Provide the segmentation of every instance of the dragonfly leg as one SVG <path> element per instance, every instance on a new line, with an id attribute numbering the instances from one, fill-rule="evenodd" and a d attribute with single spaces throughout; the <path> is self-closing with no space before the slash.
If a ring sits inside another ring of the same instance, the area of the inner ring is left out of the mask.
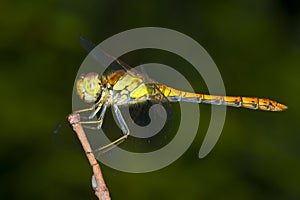
<path id="1" fill-rule="evenodd" d="M 127 139 L 127 138 L 130 134 L 129 128 L 128 127 L 122 115 L 120 110 L 117 105 L 113 105 L 114 111 L 117 117 L 117 119 L 120 125 L 121 129 L 123 133 L 123 136 L 106 145 L 99 148 L 93 151 L 98 151 L 102 152 L 106 150 L 111 148 L 114 145 L 116 145 L 122 142 Z"/>
<path id="2" fill-rule="evenodd" d="M 94 106 L 87 108 L 74 111 L 73 113 L 78 113 L 79 114 L 80 113 L 89 111 L 94 110 Z"/>
<path id="3" fill-rule="evenodd" d="M 102 100 L 100 103 L 99 101 L 99 104 L 95 110 L 90 114 L 89 119 L 91 119 L 98 113 L 101 108 L 103 104 Z"/>
<path id="4" fill-rule="evenodd" d="M 79 123 L 84 124 L 98 124 L 97 127 L 93 127 L 87 126 L 87 128 L 94 129 L 99 129 L 97 130 L 101 129 L 103 122 L 106 111 L 108 105 L 106 104 L 104 104 L 99 117 L 97 120 L 91 121 L 82 121 Z M 94 111 L 98 111 L 96 113 L 101 109 L 98 109 L 100 106 Z M 102 108 L 102 105 L 101 106 Z"/>
<path id="5" fill-rule="evenodd" d="M 93 118 L 101 108 L 103 104 L 103 98 L 99 98 L 101 99 L 92 106 L 88 108 L 83 109 L 74 111 L 74 113 L 80 113 L 95 110 L 90 114 L 89 119 Z"/>
<path id="6" fill-rule="evenodd" d="M 108 106 L 106 103 L 103 107 L 103 108 L 100 114 L 98 119 L 99 123 L 97 127 L 99 130 L 101 128 L 104 120 L 104 115 L 105 117 L 106 110 Z"/>

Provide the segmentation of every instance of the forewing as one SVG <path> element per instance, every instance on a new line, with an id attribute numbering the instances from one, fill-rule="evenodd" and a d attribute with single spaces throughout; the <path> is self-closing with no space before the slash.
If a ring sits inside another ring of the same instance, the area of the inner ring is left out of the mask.
<path id="1" fill-rule="evenodd" d="M 173 116 L 173 110 L 171 105 L 167 98 L 164 95 L 157 86 L 155 81 L 148 77 L 148 75 L 142 70 L 144 72 L 139 72 L 139 71 L 131 67 L 120 59 L 116 58 L 101 50 L 97 50 L 97 55 L 93 55 L 96 59 L 101 65 L 105 65 L 105 61 L 100 59 L 113 60 L 113 62 L 112 62 L 104 73 L 107 74 L 111 74 L 116 71 L 119 70 L 124 70 L 125 72 L 126 73 L 131 75 L 131 76 L 140 78 L 145 84 L 151 85 L 156 92 L 157 90 L 157 96 L 160 96 L 160 98 L 151 98 L 152 104 L 157 103 L 162 104 L 162 102 L 164 102 L 164 106 L 167 110 L 168 116 Z M 133 114 L 132 113 L 133 120 L 139 118 L 140 113 L 144 113 L 147 108 L 142 108 L 145 107 L 149 107 L 150 103 L 151 102 L 146 102 L 146 103 L 134 105 L 135 109 L 131 109 L 132 111 L 135 110 Z M 80 36 L 80 40 L 82 45 L 85 50 L 89 53 L 96 47 L 96 45 L 83 36 Z"/>

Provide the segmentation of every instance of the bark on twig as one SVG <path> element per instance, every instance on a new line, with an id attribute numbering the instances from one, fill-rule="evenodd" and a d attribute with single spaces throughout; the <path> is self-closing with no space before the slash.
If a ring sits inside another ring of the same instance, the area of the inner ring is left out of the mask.
<path id="1" fill-rule="evenodd" d="M 93 185 L 93 189 L 95 190 L 95 194 L 98 198 L 100 200 L 110 200 L 109 192 L 102 175 L 101 169 L 93 153 L 84 131 L 80 123 L 79 124 L 80 118 L 79 114 L 70 114 L 68 118 L 69 123 L 72 125 L 73 129 L 76 133 L 81 143 L 86 155 L 93 170 L 94 178 L 96 181 L 96 185 Z"/>

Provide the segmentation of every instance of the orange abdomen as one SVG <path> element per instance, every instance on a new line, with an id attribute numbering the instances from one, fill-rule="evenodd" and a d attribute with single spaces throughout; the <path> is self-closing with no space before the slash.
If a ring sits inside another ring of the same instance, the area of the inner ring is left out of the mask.
<path id="1" fill-rule="evenodd" d="M 282 104 L 275 101 L 264 98 L 252 97 L 230 96 L 223 96 L 211 95 L 201 94 L 186 92 L 174 89 L 164 85 L 159 85 L 158 83 L 158 87 L 162 94 L 171 102 L 180 102 L 178 101 L 197 103 L 201 103 L 217 105 L 222 105 L 236 107 L 241 107 L 258 110 L 273 111 L 282 111 L 287 109 L 288 107 Z"/>

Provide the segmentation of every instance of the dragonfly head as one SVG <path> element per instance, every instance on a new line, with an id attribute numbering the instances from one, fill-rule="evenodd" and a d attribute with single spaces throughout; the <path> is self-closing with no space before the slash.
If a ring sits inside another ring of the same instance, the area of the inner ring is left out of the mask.
<path id="1" fill-rule="evenodd" d="M 80 76 L 76 83 L 77 93 L 83 101 L 88 103 L 95 102 L 99 96 L 101 92 L 102 88 L 101 80 L 99 78 L 99 74 L 94 72 L 92 72 L 85 75 Z"/>

